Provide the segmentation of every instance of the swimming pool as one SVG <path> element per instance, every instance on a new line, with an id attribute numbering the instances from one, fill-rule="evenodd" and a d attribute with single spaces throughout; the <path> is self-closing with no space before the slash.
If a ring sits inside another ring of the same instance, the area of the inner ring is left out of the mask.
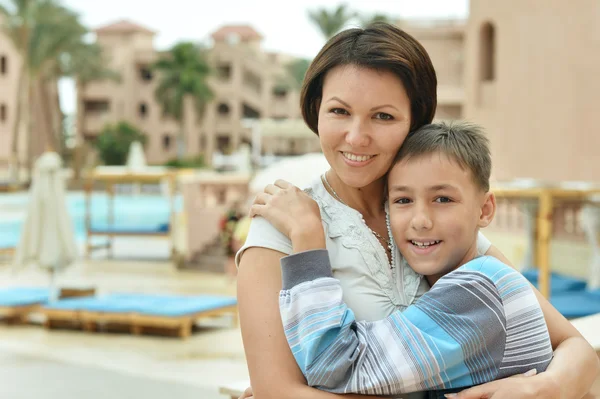
<path id="1" fill-rule="evenodd" d="M 133 228 L 156 228 L 169 222 L 169 198 L 165 196 L 142 194 L 138 195 L 114 195 L 114 221 L 113 226 L 124 229 Z M 0 194 L 0 248 L 15 246 L 18 242 L 26 215 L 29 198 L 28 193 Z M 82 242 L 86 239 L 85 220 L 85 196 L 83 192 L 67 193 L 67 204 L 69 213 L 72 220 L 77 240 Z M 106 226 L 109 200 L 105 193 L 95 193 L 92 197 L 91 205 L 92 213 L 92 226 L 97 227 Z M 179 211 L 182 206 L 182 197 L 176 196 L 174 203 L 175 211 Z"/>

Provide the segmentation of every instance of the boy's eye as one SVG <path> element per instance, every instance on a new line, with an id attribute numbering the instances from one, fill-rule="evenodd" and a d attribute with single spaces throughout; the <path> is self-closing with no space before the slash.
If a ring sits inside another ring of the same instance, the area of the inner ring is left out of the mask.
<path id="1" fill-rule="evenodd" d="M 448 203 L 453 201 L 450 198 L 446 197 L 439 197 L 437 198 L 436 198 L 435 202 L 442 203 Z"/>
<path id="2" fill-rule="evenodd" d="M 391 115 L 383 112 L 380 112 L 375 115 L 376 120 L 377 119 L 383 120 L 385 121 L 392 120 L 395 118 Z"/>
<path id="3" fill-rule="evenodd" d="M 348 113 L 345 109 L 341 108 L 333 108 L 328 112 L 330 112 L 337 115 L 347 115 Z"/>
<path id="4" fill-rule="evenodd" d="M 400 198 L 396 200 L 395 199 L 394 203 L 399 204 L 408 204 L 412 201 L 408 198 Z"/>

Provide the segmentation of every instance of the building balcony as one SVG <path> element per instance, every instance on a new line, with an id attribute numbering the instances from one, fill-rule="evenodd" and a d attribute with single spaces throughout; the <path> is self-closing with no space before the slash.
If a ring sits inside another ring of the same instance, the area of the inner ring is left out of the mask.
<path id="1" fill-rule="evenodd" d="M 115 121 L 111 119 L 111 114 L 107 112 L 88 112 L 84 115 L 83 122 L 83 131 L 89 134 L 99 134 L 106 125 Z"/>
<path id="2" fill-rule="evenodd" d="M 455 105 L 462 106 L 465 102 L 465 95 L 464 88 L 460 86 L 448 85 L 439 85 L 437 91 L 438 101 L 438 105 Z"/>

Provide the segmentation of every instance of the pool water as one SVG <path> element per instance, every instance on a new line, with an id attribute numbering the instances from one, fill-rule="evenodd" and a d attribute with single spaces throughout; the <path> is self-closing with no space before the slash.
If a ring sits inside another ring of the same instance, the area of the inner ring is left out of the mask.
<path id="1" fill-rule="evenodd" d="M 114 214 L 112 226 L 122 229 L 157 229 L 169 223 L 169 198 L 165 196 L 142 194 L 138 195 L 115 195 L 113 200 Z M 0 195 L 0 248 L 15 246 L 18 242 L 26 215 L 29 198 L 27 193 Z M 75 233 L 77 241 L 84 241 L 86 236 L 85 223 L 85 193 L 67 193 L 67 201 L 68 211 L 73 223 Z M 104 193 L 97 193 L 92 196 L 91 206 L 92 226 L 98 229 L 109 225 L 107 217 L 109 206 L 108 196 Z M 182 197 L 176 196 L 174 203 L 174 208 L 176 212 L 182 208 Z"/>

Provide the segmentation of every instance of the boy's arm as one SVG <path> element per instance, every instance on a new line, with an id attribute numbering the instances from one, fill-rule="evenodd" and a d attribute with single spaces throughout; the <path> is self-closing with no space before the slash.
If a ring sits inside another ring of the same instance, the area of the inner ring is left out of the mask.
<path id="1" fill-rule="evenodd" d="M 500 373 L 498 367 L 503 359 L 507 328 L 501 299 L 493 283 L 480 274 L 448 276 L 441 280 L 415 304 L 402 313 L 398 311 L 386 319 L 374 322 L 357 322 L 351 310 L 343 303 L 340 282 L 332 278 L 327 251 L 317 250 L 292 255 L 282 259 L 283 289 L 280 295 L 280 309 L 286 337 L 298 364 L 310 385 L 332 392 L 389 395 L 418 391 L 471 386 L 496 379 Z"/>

